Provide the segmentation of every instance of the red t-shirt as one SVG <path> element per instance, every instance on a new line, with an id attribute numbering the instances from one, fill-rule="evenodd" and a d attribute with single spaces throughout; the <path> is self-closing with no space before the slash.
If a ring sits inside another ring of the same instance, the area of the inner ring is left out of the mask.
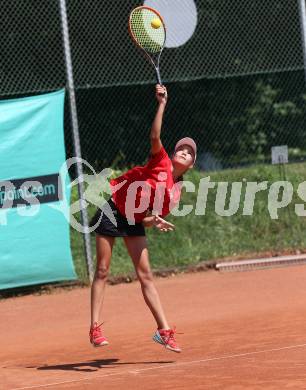
<path id="1" fill-rule="evenodd" d="M 150 156 L 148 163 L 144 166 L 137 166 L 133 168 L 117 178 L 110 181 L 112 193 L 112 197 L 116 206 L 121 214 L 125 216 L 130 222 L 141 222 L 147 214 L 148 210 L 161 216 L 166 216 L 173 207 L 177 205 L 180 199 L 181 191 L 181 182 L 175 183 L 173 179 L 172 170 L 172 162 L 163 146 L 158 153 Z"/>

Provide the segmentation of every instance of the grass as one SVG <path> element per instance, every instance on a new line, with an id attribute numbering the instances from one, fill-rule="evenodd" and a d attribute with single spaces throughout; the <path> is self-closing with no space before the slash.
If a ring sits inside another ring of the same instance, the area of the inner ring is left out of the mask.
<path id="1" fill-rule="evenodd" d="M 271 219 L 268 208 L 268 195 L 271 184 L 276 181 L 282 180 L 278 166 L 264 165 L 235 170 L 226 170 L 212 173 L 193 171 L 187 174 L 184 179 L 192 182 L 198 188 L 200 180 L 210 175 L 210 182 L 229 182 L 226 204 L 228 205 L 232 182 L 242 182 L 242 193 L 237 214 L 228 217 L 217 215 L 215 208 L 217 188 L 209 189 L 205 215 L 195 215 L 195 211 L 184 217 L 176 217 L 169 215 L 166 219 L 175 224 L 176 228 L 175 232 L 161 233 L 155 229 L 148 229 L 147 234 L 152 268 L 155 269 L 182 266 L 223 257 L 253 254 L 268 251 L 283 251 L 306 248 L 306 237 L 305 233 L 306 223 L 305 218 L 296 216 L 294 205 L 298 203 L 305 203 L 297 196 L 297 187 L 306 178 L 306 164 L 294 164 L 286 166 L 286 179 L 292 183 L 294 190 L 293 198 L 289 206 L 278 210 L 278 219 Z M 120 275 L 130 273 L 133 269 L 131 261 L 121 239 L 117 239 L 114 248 L 111 270 L 112 275 Z M 73 257 L 77 273 L 82 282 L 87 280 L 83 242 L 81 234 L 71 228 L 71 241 Z M 268 189 L 256 194 L 253 216 L 243 215 L 244 196 L 246 188 L 246 182 L 263 182 L 268 181 Z M 193 193 L 183 191 L 182 204 L 196 204 L 197 192 Z M 93 255 L 95 256 L 95 238 L 93 233 L 91 239 Z M 95 213 L 95 206 L 89 206 L 88 212 L 90 217 Z M 77 201 L 77 192 L 75 186 L 71 198 Z M 306 201 L 306 190 L 303 195 Z"/>

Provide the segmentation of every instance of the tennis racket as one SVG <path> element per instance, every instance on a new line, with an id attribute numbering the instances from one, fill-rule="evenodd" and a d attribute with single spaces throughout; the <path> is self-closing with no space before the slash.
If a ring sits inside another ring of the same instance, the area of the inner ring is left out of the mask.
<path id="1" fill-rule="evenodd" d="M 129 19 L 129 33 L 133 41 L 144 53 L 148 59 L 153 65 L 155 70 L 157 83 L 162 85 L 160 73 L 160 57 L 166 41 L 166 28 L 163 19 L 159 13 L 152 8 L 145 6 L 139 6 L 131 11 Z"/>

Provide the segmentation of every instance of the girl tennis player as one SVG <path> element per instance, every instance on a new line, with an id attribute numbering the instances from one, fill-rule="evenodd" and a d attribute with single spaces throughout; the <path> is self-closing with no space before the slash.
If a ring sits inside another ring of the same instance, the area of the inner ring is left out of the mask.
<path id="1" fill-rule="evenodd" d="M 190 138 L 182 138 L 176 145 L 172 159 L 170 159 L 161 142 L 160 137 L 163 116 L 167 101 L 167 91 L 164 86 L 156 85 L 156 96 L 158 107 L 152 126 L 150 135 L 151 151 L 148 163 L 144 166 L 135 167 L 116 179 L 111 180 L 112 196 L 103 208 L 98 210 L 90 225 L 98 225 L 95 229 L 96 239 L 97 265 L 91 291 L 91 313 L 90 342 L 95 346 L 102 346 L 108 343 L 99 324 L 105 286 L 110 266 L 113 246 L 116 237 L 123 237 L 129 254 L 133 262 L 137 276 L 140 282 L 143 296 L 145 301 L 157 323 L 157 330 L 153 337 L 154 341 L 175 352 L 181 352 L 174 336 L 174 330 L 169 327 L 159 296 L 153 281 L 145 233 L 145 228 L 154 227 L 163 232 L 174 230 L 174 225 L 166 221 L 162 217 L 166 216 L 174 206 L 178 204 L 180 197 L 182 175 L 194 165 L 197 150 L 195 142 Z M 111 209 L 113 217 L 106 216 Z"/>

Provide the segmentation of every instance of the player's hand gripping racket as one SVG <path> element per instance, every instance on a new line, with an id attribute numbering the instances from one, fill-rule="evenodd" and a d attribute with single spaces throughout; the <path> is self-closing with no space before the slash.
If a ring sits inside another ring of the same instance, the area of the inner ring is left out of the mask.
<path id="1" fill-rule="evenodd" d="M 166 28 L 162 17 L 157 11 L 149 7 L 141 6 L 132 10 L 129 19 L 129 32 L 132 39 L 137 46 L 142 49 L 146 56 L 154 66 L 157 82 L 158 84 L 162 85 L 159 66 L 160 66 L 160 57 L 166 41 Z"/>

